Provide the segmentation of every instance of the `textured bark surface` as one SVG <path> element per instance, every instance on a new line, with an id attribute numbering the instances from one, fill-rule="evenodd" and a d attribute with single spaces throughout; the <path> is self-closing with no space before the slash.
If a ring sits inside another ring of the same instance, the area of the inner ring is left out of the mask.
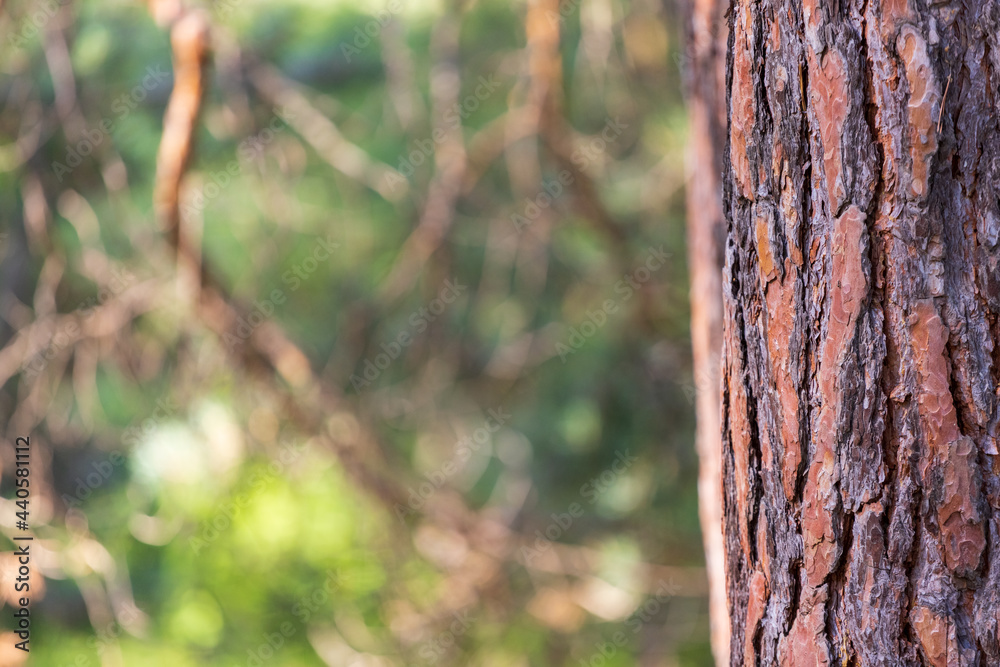
<path id="1" fill-rule="evenodd" d="M 697 422 L 696 440 L 699 457 L 699 510 L 709 584 L 709 608 L 711 645 L 716 664 L 721 666 L 729 663 L 729 620 L 725 581 L 725 555 L 722 526 L 723 522 L 720 407 L 720 369 L 722 338 L 722 272 L 724 260 L 725 222 L 722 209 L 721 182 L 726 121 L 725 80 L 727 28 L 723 14 L 725 6 L 721 0 L 690 0 L 685 7 L 687 53 L 685 71 L 689 129 L 686 194 L 688 259 L 690 279 L 691 327 Z"/>
<path id="2" fill-rule="evenodd" d="M 1000 665 L 1000 467 L 997 445 L 1000 316 L 1000 133 L 997 105 L 1000 100 L 1000 2 L 798 1 L 736 0 L 731 7 L 727 78 L 729 125 L 723 196 L 728 228 L 724 282 L 723 455 L 726 553 L 732 636 L 730 659 L 732 665 Z"/>

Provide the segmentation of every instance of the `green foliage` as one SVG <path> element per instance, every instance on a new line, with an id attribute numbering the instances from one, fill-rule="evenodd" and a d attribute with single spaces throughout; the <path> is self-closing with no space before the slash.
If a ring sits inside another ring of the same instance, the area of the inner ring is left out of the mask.
<path id="1" fill-rule="evenodd" d="M 235 67 L 234 42 L 249 62 L 271 62 L 368 157 L 398 169 L 441 124 L 431 114 L 432 42 L 441 11 L 430 3 L 408 4 L 362 48 L 353 41 L 384 5 L 240 2 L 208 4 L 231 46 L 219 48 L 186 189 L 205 200 L 194 216 L 205 261 L 230 293 L 251 308 L 279 293 L 267 315 L 303 350 L 314 373 L 346 396 L 320 429 L 349 441 L 364 427 L 378 439 L 380 463 L 404 490 L 419 492 L 496 408 L 511 415 L 431 496 L 430 504 L 454 495 L 532 540 L 577 502 L 584 510 L 553 542 L 599 553 L 601 566 L 591 577 L 545 572 L 505 555 L 465 605 L 471 622 L 452 633 L 453 617 L 437 618 L 435 605 L 449 600 L 470 541 L 412 513 L 403 518 L 367 491 L 325 442 L 301 427 L 228 356 L 233 347 L 207 330 L 168 281 L 158 302 L 134 318 L 129 336 L 109 332 L 91 352 L 96 366 L 88 385 L 84 353 L 73 356 L 37 437 L 52 445 L 53 519 L 37 531 L 63 553 L 66 565 L 36 609 L 31 665 L 95 665 L 111 650 L 127 665 L 288 665 L 357 664 L 584 665 L 652 593 L 637 576 L 643 563 L 698 566 L 702 559 L 697 520 L 682 204 L 684 121 L 672 43 L 641 64 L 625 27 L 646 20 L 673 38 L 677 19 L 648 3 L 613 1 L 609 18 L 586 2 L 562 19 L 565 106 L 570 134 L 585 146 L 619 116 L 629 128 L 584 160 L 597 194 L 625 238 L 618 247 L 566 187 L 520 232 L 512 221 L 542 190 L 524 192 L 519 171 L 537 149 L 542 183 L 558 179 L 562 166 L 528 140 L 498 152 L 459 198 L 443 244 L 395 298 L 383 293 L 439 175 L 432 154 L 413 166 L 406 196 L 392 202 L 338 170 L 293 126 L 267 131 L 276 114 Z M 134 275 L 131 286 L 172 275 L 173 259 L 164 253 L 152 207 L 156 160 L 171 80 L 133 96 L 151 65 L 171 72 L 170 40 L 141 7 L 127 2 L 73 4 L 67 36 L 80 114 L 89 129 L 114 121 L 104 142 L 61 178 L 52 172 L 78 141 L 63 128 L 45 136 L 29 164 L 0 172 L 0 207 L 24 245 L 25 175 L 39 179 L 53 213 L 48 239 L 67 267 L 54 301 L 59 312 L 71 312 L 100 294 L 87 257 L 97 248 Z M 524 4 L 487 1 L 472 4 L 461 18 L 458 52 L 460 99 L 474 96 L 483 76 L 500 85 L 460 121 L 467 151 L 527 96 Z M 676 597 L 634 631 L 604 664 L 709 665 L 705 600 Z M 8 72 L 30 77 L 41 107 L 52 109 L 58 98 L 38 36 L 0 47 Z M 126 581 L 141 613 L 130 621 L 95 629 L 100 601 L 120 594 Z M 353 383 L 403 331 L 413 342 L 361 389 Z M 616 618 L 601 617 L 605 597 L 587 598 L 595 577 L 625 597 Z M 623 282 L 648 260 L 651 247 L 670 256 L 636 291 Z M 35 252 L 21 270 L 21 302 L 38 282 L 45 256 Z M 448 279 L 465 287 L 438 315 L 422 314 Z M 387 40 L 409 70 L 402 82 L 386 77 Z M 8 31 L 17 35 L 35 5 L 12 1 Z M 114 452 L 124 457 L 98 484 L 86 480 Z M 22 385 L 13 379 L 4 389 L 5 419 Z M 20 128 L 5 111 L 0 123 L 10 145 Z M 393 101 L 408 95 L 412 117 L 407 125 Z M 88 203 L 82 212 L 59 194 L 71 190 Z M 612 467 L 624 451 L 637 459 L 622 472 Z M 616 307 L 598 323 L 593 313 L 609 300 Z M 320 260 L 320 242 L 337 246 Z M 80 221 L 96 218 L 96 236 Z M 67 515 L 66 494 L 80 501 Z"/>

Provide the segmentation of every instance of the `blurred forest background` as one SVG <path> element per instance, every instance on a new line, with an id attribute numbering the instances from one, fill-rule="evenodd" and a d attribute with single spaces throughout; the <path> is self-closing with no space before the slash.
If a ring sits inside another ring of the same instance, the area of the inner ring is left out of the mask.
<path id="1" fill-rule="evenodd" d="M 14 437 L 31 435 L 33 563 L 31 665 L 278 665 L 709 666 L 707 596 L 698 516 L 684 226 L 683 46 L 678 7 L 660 0 L 343 0 L 225 0 L 189 6 L 116 0 L 5 0 L 0 17 L 0 420 L 3 430 L 0 533 L 16 535 L 12 478 Z M 182 109 L 204 88 L 189 161 L 170 161 L 188 148 Z M 1 564 L 2 627 L 12 628 L 11 554 Z M 13 666 L 26 657 L 0 636 L 0 663 Z M 165 124 L 168 102 L 181 111 Z"/>

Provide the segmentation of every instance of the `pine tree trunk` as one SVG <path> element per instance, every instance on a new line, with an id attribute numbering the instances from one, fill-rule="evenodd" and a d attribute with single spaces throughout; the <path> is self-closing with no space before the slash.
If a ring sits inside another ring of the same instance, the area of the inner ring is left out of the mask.
<path id="1" fill-rule="evenodd" d="M 722 419 L 725 531 L 732 665 L 1000 665 L 1000 464 L 997 445 L 1000 315 L 1000 131 L 997 108 L 1000 97 L 1000 4 L 996 0 L 927 3 L 919 0 L 737 1 L 731 7 L 727 78 L 729 124 L 723 199 L 728 228 L 725 268 Z"/>
<path id="2" fill-rule="evenodd" d="M 729 662 L 729 620 L 725 581 L 725 555 L 722 526 L 723 522 L 720 407 L 720 368 L 723 324 L 722 289 L 725 231 L 721 194 L 722 157 L 725 144 L 725 81 L 726 27 L 722 0 L 688 0 L 685 7 L 687 52 L 684 71 L 689 123 L 686 193 L 688 260 L 690 278 L 691 328 L 697 423 L 696 441 L 699 458 L 699 509 L 709 585 L 709 609 L 711 648 L 717 665 L 721 667 Z"/>

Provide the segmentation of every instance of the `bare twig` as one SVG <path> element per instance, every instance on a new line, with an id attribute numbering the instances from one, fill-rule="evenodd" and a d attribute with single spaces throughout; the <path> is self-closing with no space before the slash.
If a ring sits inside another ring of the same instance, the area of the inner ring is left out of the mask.
<path id="1" fill-rule="evenodd" d="M 453 222 L 455 206 L 462 189 L 462 183 L 466 169 L 466 154 L 461 122 L 456 118 L 454 122 L 447 122 L 447 110 L 458 108 L 461 89 L 461 79 L 457 64 L 459 40 L 459 22 L 456 14 L 449 14 L 438 22 L 432 37 L 432 50 L 436 60 L 431 77 L 434 122 L 436 127 L 434 152 L 436 172 L 430 186 L 426 203 L 418 225 L 406 240 L 384 285 L 381 295 L 384 300 L 391 301 L 399 297 L 412 283 L 422 268 L 443 242 Z M 438 136 L 437 129 L 444 133 Z"/>
<path id="2" fill-rule="evenodd" d="M 200 261 L 195 249 L 190 247 L 181 229 L 180 206 L 180 195 L 183 177 L 193 153 L 196 130 L 206 83 L 210 43 L 210 30 L 206 14 L 199 11 L 181 13 L 172 27 L 171 36 L 175 81 L 164 119 L 164 130 L 157 158 L 157 170 L 153 196 L 156 214 L 171 246 L 177 254 L 179 274 L 194 281 Z"/>
<path id="3" fill-rule="evenodd" d="M 375 160 L 359 147 L 346 139 L 333 122 L 311 104 L 298 85 L 288 80 L 274 67 L 262 64 L 251 66 L 249 80 L 259 93 L 276 109 L 280 108 L 286 112 L 285 119 L 306 142 L 310 144 L 319 156 L 336 170 L 361 183 L 389 201 L 396 201 L 407 193 L 406 179 L 391 167 Z"/>

